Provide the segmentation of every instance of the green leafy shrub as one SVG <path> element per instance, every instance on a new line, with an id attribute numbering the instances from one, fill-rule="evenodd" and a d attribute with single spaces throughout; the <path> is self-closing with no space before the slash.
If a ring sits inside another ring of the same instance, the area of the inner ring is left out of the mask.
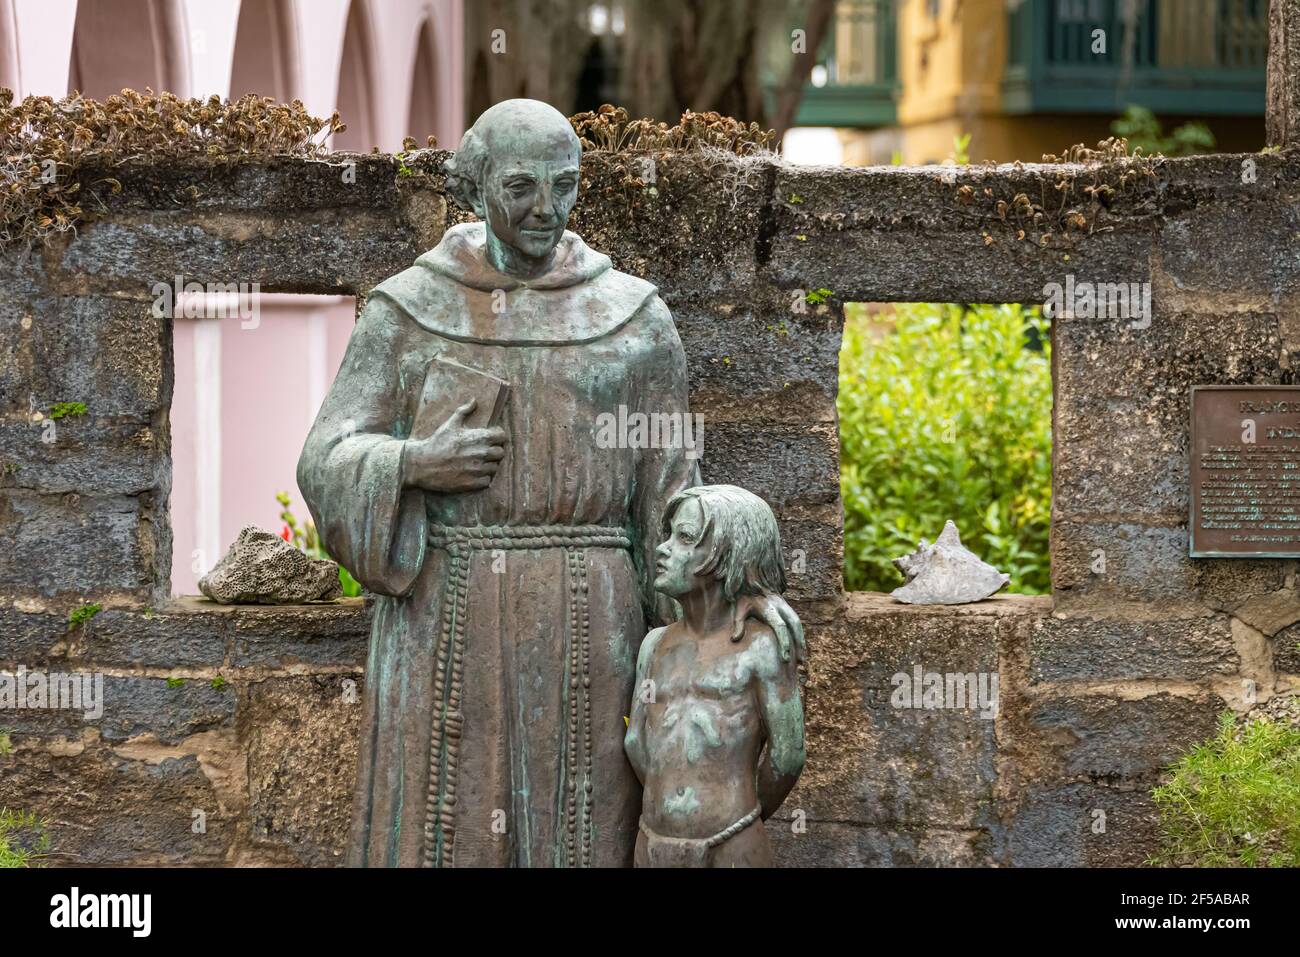
<path id="1" fill-rule="evenodd" d="M 841 442 L 841 476 L 845 515 L 845 586 L 852 590 L 891 590 L 903 581 L 890 560 L 913 550 L 922 536 L 933 542 L 949 518 L 955 522 L 966 546 L 1010 576 L 1009 591 L 1038 594 L 1050 590 L 1048 542 L 1051 486 L 1051 384 L 1049 322 L 1037 310 L 1014 305 L 906 304 L 871 317 L 856 303 L 849 307 L 841 356 L 838 406 Z"/>
<path id="2" fill-rule="evenodd" d="M 1160 866 L 1247 867 L 1300 867 L 1300 726 L 1265 718 L 1237 719 L 1230 710 L 1220 716 L 1217 735 L 1184 755 L 1173 767 L 1170 779 L 1152 791 L 1159 812 L 1162 841 L 1160 850 L 1148 863 Z"/>
<path id="3" fill-rule="evenodd" d="M 1169 157 L 1188 156 L 1212 152 L 1216 144 L 1215 136 L 1204 123 L 1197 121 L 1189 122 L 1177 127 L 1168 135 L 1163 134 L 1162 125 L 1152 111 L 1139 105 L 1129 105 L 1122 116 L 1111 123 L 1111 132 L 1126 139 L 1130 148 L 1135 150 L 1139 148 L 1147 155 L 1161 155 Z"/>

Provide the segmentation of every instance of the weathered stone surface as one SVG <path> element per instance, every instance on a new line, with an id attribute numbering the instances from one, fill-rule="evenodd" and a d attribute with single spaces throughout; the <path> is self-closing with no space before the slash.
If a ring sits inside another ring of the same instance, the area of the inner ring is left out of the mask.
<path id="1" fill-rule="evenodd" d="M 235 821 L 199 757 L 162 747 L 113 748 L 98 741 L 92 733 L 84 739 L 61 745 L 20 744 L 8 755 L 0 754 L 0 805 L 30 811 L 49 822 L 50 864 L 57 866 L 122 865 L 197 865 L 222 863 Z M 195 833 L 196 810 L 204 815 L 204 832 Z M 207 762 L 226 757 L 216 747 L 206 755 Z M 215 772 L 218 765 L 207 764 Z"/>
<path id="2" fill-rule="evenodd" d="M 769 159 L 671 152 L 655 153 L 656 175 L 655 190 L 627 187 L 628 172 L 639 172 L 638 158 L 586 151 L 582 160 L 583 185 L 568 228 L 582 236 L 589 246 L 609 254 L 616 268 L 649 281 L 675 296 L 687 293 L 705 300 L 732 302 L 755 283 L 761 243 L 774 167 Z M 701 177 L 712 183 L 710 189 L 700 189 Z"/>
<path id="3" fill-rule="evenodd" d="M 1296 676 L 1300 676 L 1300 623 L 1284 629 L 1277 634 L 1270 644 L 1273 652 L 1273 666 L 1277 672 Z M 1300 683 L 1295 686 L 1300 688 Z"/>
<path id="4" fill-rule="evenodd" d="M 1234 675 L 1239 662 L 1228 615 L 1207 613 L 1200 617 L 1136 620 L 1132 617 L 1046 617 L 1038 622 L 1033 634 L 1030 652 L 1032 681 L 1174 679 L 1200 680 L 1215 675 Z"/>
<path id="5" fill-rule="evenodd" d="M 0 340 L 5 343 L 4 361 L 0 363 L 0 392 L 6 412 L 37 410 L 47 414 L 57 402 L 84 402 L 89 417 L 124 416 L 139 424 L 151 423 L 154 415 L 165 412 L 171 395 L 169 378 L 170 324 L 151 315 L 149 302 L 103 296 L 46 296 L 0 310 Z M 56 428 L 76 431 L 78 424 L 66 418 L 56 421 Z"/>
<path id="6" fill-rule="evenodd" d="M 1218 715 L 1228 706 L 1215 693 L 1199 692 L 1187 697 L 1156 691 L 1140 698 L 1126 698 L 1111 694 L 1063 694 L 1040 697 L 1030 708 L 1029 718 L 1047 779 L 1083 780 L 1135 788 L 1153 785 L 1164 768 L 1190 747 L 1214 735 Z"/>
<path id="7" fill-rule="evenodd" d="M 386 276 L 409 266 L 423 250 L 396 231 L 394 217 L 333 209 L 304 220 L 212 213 L 197 217 L 190 213 L 156 213 L 132 223 L 107 221 L 90 224 L 69 244 L 61 265 L 90 290 L 130 289 L 148 310 L 156 282 L 174 286 L 178 274 L 185 283 L 257 284 L 262 291 L 281 291 L 285 288 L 284 263 L 295 262 L 292 292 L 345 294 L 367 289 Z"/>
<path id="8" fill-rule="evenodd" d="M 987 833 L 979 830 L 952 830 L 940 828 L 908 829 L 855 824 L 837 821 L 807 821 L 804 833 L 793 833 L 790 820 L 774 818 L 766 823 L 778 866 L 807 868 L 844 867 L 967 867 L 987 865 L 990 861 L 990 841 Z"/>
<path id="9" fill-rule="evenodd" d="M 241 726 L 248 737 L 248 793 L 251 834 L 253 842 L 283 847 L 303 866 L 339 865 L 345 847 L 356 767 L 361 712 L 359 678 L 316 676 L 263 681 L 250 686 L 247 704 L 241 715 Z"/>
<path id="10" fill-rule="evenodd" d="M 1277 317 L 1269 314 L 1236 313 L 1214 316 L 1168 312 L 1155 296 L 1153 321 L 1148 329 L 1130 329 L 1130 319 L 1060 320 L 1053 329 L 1053 359 L 1057 377 L 1054 411 L 1054 514 L 1068 520 L 1140 521 L 1150 524 L 1185 522 L 1189 503 L 1187 450 L 1189 437 L 1190 386 L 1202 383 L 1246 383 L 1275 381 L 1280 374 Z"/>
<path id="11" fill-rule="evenodd" d="M 1018 241 L 1015 222 L 1001 220 L 994 211 L 999 200 L 1009 205 L 1022 192 L 1038 201 L 1044 187 L 1051 190 L 1063 177 L 1094 177 L 1082 167 L 1018 164 L 998 167 L 883 169 L 783 166 L 777 170 L 770 256 L 764 261 L 774 281 L 784 288 L 829 288 L 840 301 L 937 301 L 941 302 L 1042 301 L 1042 286 L 1069 269 L 1106 276 L 1110 282 L 1146 280 L 1151 202 L 1161 188 L 1157 180 L 1143 180 L 1102 215 L 1111 231 L 1083 237 L 1051 226 L 1052 239 L 1045 248 L 1036 242 L 1040 230 Z"/>
<path id="12" fill-rule="evenodd" d="M 216 670 L 264 672 L 287 668 L 350 672 L 359 671 L 365 660 L 370 626 L 369 615 L 361 598 L 304 606 L 250 606 L 220 605 L 203 598 L 182 598 L 161 604 L 157 609 L 105 609 L 74 629 L 69 626 L 67 612 L 23 610 L 12 606 L 0 608 L 0 667 L 22 664 L 64 668 L 87 665 L 113 669 L 130 669 L 145 664 L 150 668 L 182 670 L 187 673 L 216 674 Z"/>
<path id="13" fill-rule="evenodd" d="M 1115 602 L 1140 602 L 1184 614 L 1189 603 L 1231 608 L 1249 596 L 1271 592 L 1283 586 L 1286 571 L 1282 562 L 1264 559 L 1189 559 L 1186 524 L 1166 527 L 1110 522 L 1080 522 L 1061 520 L 1054 524 L 1052 554 L 1053 593 L 1058 610 L 1075 612 L 1092 609 L 1102 614 Z"/>
<path id="14" fill-rule="evenodd" d="M 1234 268 L 1232 264 L 1246 262 L 1242 257 L 1257 257 L 1256 236 L 1273 234 L 1281 239 L 1281 248 L 1295 252 L 1296 235 L 1300 227 L 1300 212 L 1293 205 L 1272 202 L 1273 190 L 1280 184 L 1269 176 L 1272 170 L 1256 161 L 1256 183 L 1242 183 L 1242 159 L 1222 156 L 1236 182 L 1233 202 L 1207 202 L 1202 197 L 1165 223 L 1159 238 L 1160 267 L 1180 293 L 1188 298 L 1178 306 L 1185 309 L 1204 294 L 1213 296 L 1230 289 L 1238 301 L 1256 296 L 1274 296 L 1294 293 L 1294 264 L 1281 255 L 1250 259 L 1250 269 Z M 1199 250 L 1213 247 L 1216 253 L 1211 257 L 1197 254 Z"/>
<path id="15" fill-rule="evenodd" d="M 214 615 L 195 614 L 175 615 L 139 610 L 105 609 L 82 625 L 61 635 L 51 651 L 68 661 L 94 663 L 102 667 L 131 668 L 145 661 L 153 668 L 197 670 L 221 668 L 226 658 L 227 635 L 224 623 Z"/>
<path id="16" fill-rule="evenodd" d="M 1232 605 L 1232 615 L 1246 624 L 1269 637 L 1275 636 L 1300 620 L 1300 596 L 1294 587 L 1284 588 L 1255 595 Z"/>
<path id="17" fill-rule="evenodd" d="M 161 437 L 151 425 L 137 421 L 121 422 L 87 415 L 56 419 L 52 430 L 42 421 L 0 421 L 0 488 L 20 488 L 42 492 L 63 493 L 71 492 L 132 495 L 162 487 L 166 451 Z"/>
<path id="18" fill-rule="evenodd" d="M 281 609 L 247 609 L 245 613 L 232 617 L 229 633 L 231 638 L 230 657 L 232 665 L 238 668 L 253 667 L 275 669 L 309 666 L 316 668 L 333 668 L 343 671 L 360 669 L 366 659 L 371 622 L 360 598 L 342 600 L 333 604 Z"/>
<path id="19" fill-rule="evenodd" d="M 110 174 L 122 187 L 111 196 L 114 209 L 120 214 L 166 210 L 262 213 L 268 220 L 295 214 L 319 214 L 321 210 L 348 209 L 395 212 L 399 204 L 396 160 L 392 155 L 341 152 L 318 158 L 260 156 L 254 157 L 222 157 L 217 161 L 175 159 L 164 165 L 145 162 L 130 162 L 104 167 L 85 167 L 80 178 L 85 185 Z M 406 155 L 405 164 L 439 176 L 448 151 L 422 150 Z"/>
<path id="20" fill-rule="evenodd" d="M 670 296 L 666 301 L 672 311 L 689 363 L 692 408 L 707 408 L 706 430 L 713 421 L 732 420 L 779 421 L 802 425 L 820 419 L 833 421 L 837 387 L 841 321 L 839 311 L 805 304 L 806 313 L 795 312 L 791 295 L 779 294 L 771 302 L 755 303 L 749 295 L 737 302 L 678 300 Z"/>
<path id="21" fill-rule="evenodd" d="M 794 518 L 778 516 L 787 578 L 787 600 L 801 602 L 834 599 L 841 595 L 843 554 L 842 527 L 837 518 Z M 801 512 L 791 509 L 795 515 Z"/>
<path id="22" fill-rule="evenodd" d="M 67 614 L 59 615 L 48 613 L 43 610 L 43 604 L 32 607 L 18 607 L 7 605 L 0 608 L 0 666 L 14 665 L 24 663 L 33 666 L 43 664 L 60 644 L 69 627 Z"/>
<path id="23" fill-rule="evenodd" d="M 199 589 L 212 600 L 227 604 L 293 604 L 342 597 L 337 562 L 312 558 L 271 532 L 248 525 L 213 569 L 198 581 Z"/>
<path id="24" fill-rule="evenodd" d="M 47 710 L 17 709 L 5 716 L 16 740 L 28 736 L 78 738 L 89 728 L 94 728 L 105 741 L 116 742 L 147 734 L 163 744 L 173 744 L 198 733 L 227 726 L 234 720 L 235 698 L 230 685 L 214 686 L 213 682 L 197 679 L 172 679 L 171 685 L 164 679 L 107 675 L 102 678 L 103 696 L 101 717 L 90 717 L 85 712 L 68 709 Z M 90 673 L 82 666 L 76 666 L 75 673 Z M 61 665 L 58 670 L 74 670 Z"/>
<path id="25" fill-rule="evenodd" d="M 1276 0 L 1269 7 L 1269 43 L 1267 73 L 1266 133 L 1269 146 L 1293 148 L 1300 144 L 1300 39 L 1296 35 L 1294 25 L 1300 22 L 1300 0 Z"/>
<path id="26" fill-rule="evenodd" d="M 891 592 L 891 598 L 910 604 L 963 604 L 987 599 L 1005 586 L 1009 580 L 1008 576 L 980 559 L 962 545 L 957 528 L 952 521 L 948 521 L 932 546 L 923 537 L 914 552 L 893 560 L 895 567 L 904 575 L 905 583 Z"/>
<path id="27" fill-rule="evenodd" d="M 105 589 L 149 594 L 158 579 L 157 516 L 149 496 L 88 496 L 73 492 L 57 496 L 8 487 L 0 490 L 0 555 L 5 555 L 4 576 L 0 589 L 5 592 L 28 591 L 48 596 L 73 594 L 98 597 Z"/>
<path id="28" fill-rule="evenodd" d="M 1088 784 L 1075 784 L 1061 787 L 1033 787 L 1021 797 L 1008 829 L 1005 864 L 1017 867 L 1058 867 L 1141 866 L 1151 857 L 1158 845 L 1158 816 L 1153 803 L 1145 791 L 1124 790 Z"/>
<path id="29" fill-rule="evenodd" d="M 832 423 L 810 426 L 764 425 L 723 422 L 711 424 L 706 422 L 704 453 L 700 461 L 701 476 L 706 484 L 737 484 L 762 497 L 780 516 L 784 506 L 794 504 L 828 504 L 839 500 L 838 434 Z"/>
<path id="30" fill-rule="evenodd" d="M 962 606 L 906 606 L 880 594 L 850 593 L 844 616 L 830 634 L 818 630 L 810 637 L 811 657 L 805 697 L 808 761 L 802 779 L 783 807 L 783 815 L 802 808 L 810 820 L 849 822 L 902 832 L 933 827 L 961 831 L 987 830 L 991 841 L 999 825 L 994 802 L 997 753 L 996 721 L 981 716 L 978 708 L 932 710 L 894 707 L 890 699 L 900 686 L 890 679 L 900 673 L 911 677 L 918 664 L 924 672 L 983 673 L 990 678 L 999 670 L 1000 629 L 1004 620 L 1036 618 L 1049 608 L 1047 600 L 1010 596 Z"/>

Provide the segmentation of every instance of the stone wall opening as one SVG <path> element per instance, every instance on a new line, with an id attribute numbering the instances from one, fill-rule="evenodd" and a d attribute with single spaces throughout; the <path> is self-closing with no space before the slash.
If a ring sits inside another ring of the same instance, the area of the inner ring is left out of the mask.
<path id="1" fill-rule="evenodd" d="M 214 566 L 244 526 L 251 524 L 279 533 L 284 525 L 277 495 L 285 492 L 299 521 L 308 518 L 295 478 L 296 461 L 311 423 L 340 364 L 355 318 L 354 296 L 273 294 L 247 289 L 241 292 L 209 293 L 192 305 L 182 297 L 173 326 L 174 390 L 170 411 L 173 477 L 170 510 L 173 544 L 170 594 L 178 596 L 198 593 L 197 580 Z"/>
<path id="2" fill-rule="evenodd" d="M 1049 594 L 1053 382 L 1049 321 L 1038 306 L 1013 304 L 893 303 L 847 302 L 841 355 L 838 407 L 842 496 L 845 511 L 844 584 L 847 591 L 889 592 L 904 580 L 891 561 L 914 550 L 922 537 L 932 543 L 951 519 L 967 548 L 1011 577 L 1004 591 L 1015 594 Z"/>

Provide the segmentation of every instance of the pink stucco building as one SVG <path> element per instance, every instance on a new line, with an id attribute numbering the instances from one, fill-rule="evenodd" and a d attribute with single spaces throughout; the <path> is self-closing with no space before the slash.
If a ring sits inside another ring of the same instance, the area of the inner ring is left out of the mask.
<path id="1" fill-rule="evenodd" d="M 101 99 L 124 88 L 168 90 L 182 96 L 262 94 L 287 101 L 298 97 L 315 116 L 339 110 L 349 128 L 334 139 L 335 150 L 399 149 L 403 136 L 435 134 L 441 144 L 455 146 L 463 129 L 463 0 L 0 0 L 0 83 L 23 95 L 63 96 L 74 89 Z M 296 460 L 309 426 L 338 367 L 353 321 L 354 303 L 345 297 L 260 295 L 257 324 L 237 318 L 175 320 L 175 394 L 171 412 L 174 470 L 171 506 L 174 534 L 172 593 L 195 593 L 198 576 L 215 562 L 245 523 L 280 530 L 276 492 L 288 491 L 301 518 L 307 516 L 294 480 Z"/>

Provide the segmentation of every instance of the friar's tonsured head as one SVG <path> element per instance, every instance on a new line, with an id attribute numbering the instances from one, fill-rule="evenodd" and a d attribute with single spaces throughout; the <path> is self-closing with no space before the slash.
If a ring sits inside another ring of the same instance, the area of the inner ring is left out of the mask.
<path id="1" fill-rule="evenodd" d="M 473 212 L 486 223 L 490 237 L 531 261 L 547 259 L 559 242 L 577 198 L 581 145 L 568 120 L 558 110 L 538 100 L 512 99 L 496 104 L 484 112 L 464 135 L 458 151 L 446 164 L 448 193 L 464 208 Z"/>

